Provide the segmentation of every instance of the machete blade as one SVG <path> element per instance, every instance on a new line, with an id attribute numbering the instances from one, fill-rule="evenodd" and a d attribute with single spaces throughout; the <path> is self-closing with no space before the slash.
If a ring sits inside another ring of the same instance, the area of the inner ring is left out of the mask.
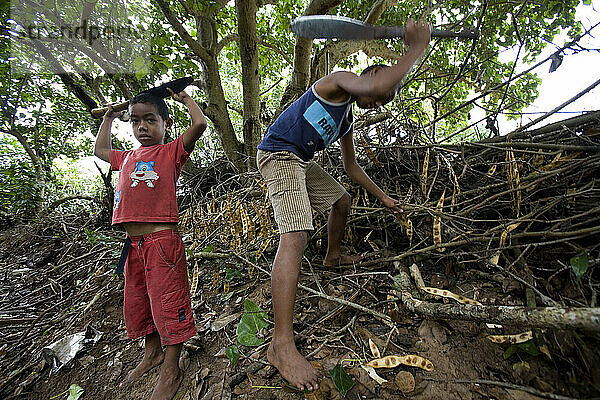
<path id="1" fill-rule="evenodd" d="M 170 88 L 174 93 L 178 93 L 182 91 L 195 80 L 191 77 L 184 77 L 163 84 L 157 87 L 151 88 L 143 91 L 151 94 L 158 97 L 165 98 L 172 96 L 166 88 Z"/>
<path id="2" fill-rule="evenodd" d="M 312 15 L 310 16 L 302 16 L 293 20 L 290 25 L 290 30 L 298 36 L 313 39 L 331 39 L 336 38 L 340 39 L 363 40 L 375 40 L 373 27 L 358 20 L 346 17 L 326 15 Z"/>

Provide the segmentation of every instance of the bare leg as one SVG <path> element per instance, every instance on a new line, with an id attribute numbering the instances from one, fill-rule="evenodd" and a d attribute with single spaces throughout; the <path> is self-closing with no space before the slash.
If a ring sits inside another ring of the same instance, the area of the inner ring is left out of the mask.
<path id="1" fill-rule="evenodd" d="M 159 333 L 153 332 L 145 337 L 145 349 L 143 358 L 137 366 L 133 370 L 129 371 L 127 375 L 120 385 L 120 386 L 124 386 L 135 380 L 156 366 L 163 362 L 165 356 L 161 346 Z"/>
<path id="2" fill-rule="evenodd" d="M 341 244 L 345 229 L 347 219 L 350 209 L 350 195 L 346 192 L 337 202 L 333 204 L 331 211 L 328 218 L 328 245 L 327 252 L 324 259 L 323 264 L 327 266 L 334 266 L 358 262 L 363 258 L 360 256 L 341 255 Z"/>
<path id="3" fill-rule="evenodd" d="M 171 400 L 175 395 L 183 379 L 184 375 L 183 371 L 179 368 L 179 360 L 183 344 L 183 342 L 175 345 L 167 345 L 165 352 L 164 362 L 161 368 L 158 381 L 152 395 L 151 400 Z"/>
<path id="4" fill-rule="evenodd" d="M 307 242 L 307 233 L 303 231 L 282 234 L 272 270 L 272 300 L 275 318 L 275 326 L 272 341 L 267 352 L 267 357 L 270 363 L 277 368 L 282 376 L 292 385 L 302 390 L 313 390 L 318 389 L 319 376 L 317 371 L 298 351 L 295 345 L 293 327 L 293 313 L 299 273 L 302 258 Z"/>

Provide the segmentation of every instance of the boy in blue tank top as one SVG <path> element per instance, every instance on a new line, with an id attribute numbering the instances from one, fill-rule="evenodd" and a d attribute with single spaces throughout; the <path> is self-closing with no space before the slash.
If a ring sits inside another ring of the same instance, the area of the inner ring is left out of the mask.
<path id="1" fill-rule="evenodd" d="M 293 312 L 299 272 L 303 255 L 307 242 L 307 231 L 313 230 L 311 207 L 324 214 L 328 212 L 328 245 L 323 265 L 332 266 L 360 261 L 360 257 L 341 254 L 341 243 L 350 206 L 350 196 L 339 183 L 312 160 L 315 153 L 339 139 L 344 169 L 353 181 L 359 184 L 375 197 L 392 213 L 397 214 L 402 212 L 398 202 L 383 192 L 356 162 L 352 126 L 352 103 L 361 108 L 375 108 L 387 103 L 394 98 L 402 80 L 424 52 L 430 40 L 431 28 L 427 22 L 408 20 L 404 42 L 409 46 L 407 52 L 391 67 L 380 65 L 370 66 L 359 76 L 349 71 L 337 71 L 322 78 L 283 112 L 269 128 L 258 148 L 257 157 L 258 168 L 266 182 L 280 233 L 280 240 L 272 271 L 272 297 L 275 325 L 272 341 L 268 349 L 267 358 L 290 384 L 300 389 L 315 390 L 319 385 L 319 374 L 298 351 L 294 343 Z"/>

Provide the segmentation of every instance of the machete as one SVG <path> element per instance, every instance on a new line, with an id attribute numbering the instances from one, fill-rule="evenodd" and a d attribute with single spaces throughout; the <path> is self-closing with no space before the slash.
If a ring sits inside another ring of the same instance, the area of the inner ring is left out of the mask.
<path id="1" fill-rule="evenodd" d="M 168 82 L 156 87 L 145 90 L 139 93 L 149 93 L 157 97 L 166 98 L 172 96 L 166 88 L 170 88 L 174 93 L 178 93 L 182 91 L 195 80 L 191 77 L 184 77 Z M 124 102 L 112 105 L 114 111 L 117 112 L 123 111 L 128 108 L 129 102 Z M 108 107 L 101 108 L 97 108 L 92 110 L 93 117 L 98 118 L 102 117 L 108 109 Z"/>
<path id="2" fill-rule="evenodd" d="M 367 40 L 397 38 L 403 38 L 405 34 L 405 26 L 381 26 L 371 25 L 358 20 L 342 16 L 324 15 L 311 15 L 309 16 L 302 16 L 293 20 L 290 25 L 290 30 L 299 37 L 310 38 L 350 40 Z M 433 37 L 445 38 L 476 39 L 479 37 L 479 32 L 474 28 L 465 28 L 460 32 L 456 32 L 434 29 L 431 35 Z"/>

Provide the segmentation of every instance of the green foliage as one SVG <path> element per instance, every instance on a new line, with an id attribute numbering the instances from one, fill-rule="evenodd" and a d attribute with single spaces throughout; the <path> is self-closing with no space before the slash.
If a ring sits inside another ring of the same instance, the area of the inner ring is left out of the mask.
<path id="1" fill-rule="evenodd" d="M 533 339 L 522 343 L 514 344 L 510 345 L 503 354 L 503 358 L 506 359 L 510 358 L 513 355 L 517 353 L 524 353 L 529 354 L 533 356 L 536 356 L 540 354 L 540 352 L 535 344 Z"/>
<path id="2" fill-rule="evenodd" d="M 345 397 L 347 393 L 354 385 L 354 380 L 347 374 L 345 370 L 341 364 L 337 364 L 334 368 L 329 371 L 331 377 L 336 387 L 343 397 Z"/>
<path id="3" fill-rule="evenodd" d="M 268 327 L 268 323 L 266 321 L 267 316 L 265 312 L 260 309 L 255 303 L 248 299 L 245 299 L 244 308 L 245 311 L 241 318 L 236 331 L 238 343 L 245 346 L 254 347 L 261 345 L 264 341 L 264 340 L 256 336 L 261 329 Z"/>
<path id="4" fill-rule="evenodd" d="M 585 252 L 574 257 L 570 258 L 570 264 L 574 273 L 576 277 L 577 281 L 579 281 L 583 275 L 584 275 L 588 268 L 589 264 L 588 254 Z"/>
<path id="5" fill-rule="evenodd" d="M 225 354 L 234 365 L 239 357 L 239 349 L 238 344 L 243 346 L 254 347 L 258 346 L 264 343 L 264 340 L 257 336 L 260 330 L 269 326 L 268 322 L 266 321 L 267 315 L 259 306 L 247 298 L 244 303 L 244 312 L 237 327 L 236 332 L 237 338 L 236 342 L 227 348 Z"/>
<path id="6" fill-rule="evenodd" d="M 233 365 L 235 365 L 240 355 L 238 346 L 235 344 L 228 346 L 225 353 L 227 358 L 230 360 Z"/>
<path id="7" fill-rule="evenodd" d="M 84 389 L 76 384 L 72 384 L 67 390 L 57 395 L 50 398 L 50 400 L 56 399 L 66 394 L 68 394 L 67 400 L 78 400 L 82 395 L 84 391 Z"/>
<path id="8" fill-rule="evenodd" d="M 69 389 L 69 395 L 67 399 L 68 400 L 76 400 L 80 398 L 84 391 L 84 389 L 76 384 L 72 384 Z"/>
<path id="9" fill-rule="evenodd" d="M 14 138 L 8 136 L 0 135 L 0 211 L 5 213 L 14 215 L 18 214 L 20 210 L 34 210 L 41 199 L 40 194 L 42 191 L 35 171 L 30 165 L 25 155 L 20 151 L 18 143 Z"/>
<path id="10" fill-rule="evenodd" d="M 225 279 L 228 281 L 232 281 L 236 279 L 242 278 L 243 276 L 241 272 L 239 270 L 230 268 L 226 268 L 225 270 L 226 274 Z"/>

